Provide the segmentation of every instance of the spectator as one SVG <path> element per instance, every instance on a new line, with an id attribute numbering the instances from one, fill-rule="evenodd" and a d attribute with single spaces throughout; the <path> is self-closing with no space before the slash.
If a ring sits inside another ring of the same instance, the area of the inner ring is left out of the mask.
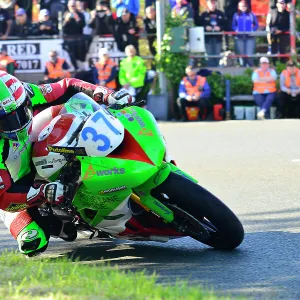
<path id="1" fill-rule="evenodd" d="M 187 115 L 186 108 L 187 107 L 195 106 L 199 108 L 199 120 L 204 120 L 209 104 L 209 99 L 211 94 L 211 90 L 209 85 L 205 77 L 198 75 L 196 71 L 192 66 L 188 66 L 185 71 L 187 76 L 183 78 L 180 83 L 179 90 L 179 98 L 177 99 L 177 103 L 181 111 L 183 121 L 187 121 L 188 119 Z"/>
<path id="2" fill-rule="evenodd" d="M 290 60 L 287 62 L 287 66 L 285 70 L 283 70 L 280 76 L 280 89 L 281 91 L 279 95 L 279 99 L 282 109 L 283 117 L 288 118 L 300 118 L 300 70 L 296 66 L 296 64 Z"/>
<path id="3" fill-rule="evenodd" d="M 11 29 L 12 22 L 11 17 L 8 11 L 2 7 L 2 4 L 0 4 L 0 39 L 4 40 L 7 39 L 8 36 Z"/>
<path id="4" fill-rule="evenodd" d="M 144 60 L 140 57 L 136 55 L 136 50 L 133 45 L 129 45 L 125 47 L 125 51 L 127 58 L 123 59 L 120 63 L 119 76 L 119 81 L 122 87 L 130 93 L 133 97 L 137 98 L 143 87 L 147 70 Z"/>
<path id="5" fill-rule="evenodd" d="M 187 3 L 183 0 L 176 0 L 176 5 L 173 7 L 171 13 L 173 18 L 174 17 L 180 16 L 182 17 L 191 18 L 193 17 L 193 13 L 192 9 L 189 5 L 188 3 Z"/>
<path id="6" fill-rule="evenodd" d="M 150 6 L 148 6 L 145 11 L 146 15 L 144 19 L 144 25 L 145 31 L 147 34 L 148 43 L 151 54 L 154 56 L 156 55 L 156 50 L 154 44 L 154 43 L 156 40 L 156 13 L 154 7 Z"/>
<path id="7" fill-rule="evenodd" d="M 234 14 L 233 19 L 232 25 L 232 29 L 236 32 L 249 32 L 256 31 L 258 27 L 258 22 L 256 17 L 249 9 L 246 1 L 240 1 L 238 5 L 238 12 Z M 255 50 L 255 37 L 247 34 L 238 34 L 236 37 L 236 46 L 239 54 L 250 56 L 247 58 L 241 58 L 240 61 L 242 66 L 246 67 L 247 65 L 251 67 L 253 66 L 253 57 L 249 57 L 254 54 Z"/>
<path id="8" fill-rule="evenodd" d="M 63 15 L 67 8 L 67 0 L 39 0 L 40 2 L 40 9 L 46 9 L 48 10 L 50 15 L 50 19 L 55 23 L 56 27 L 58 27 L 58 22 L 59 22 L 58 18 L 60 13 Z"/>
<path id="9" fill-rule="evenodd" d="M 286 4 L 284 0 L 277 0 L 277 9 L 273 9 L 269 15 L 268 13 L 267 20 L 267 31 L 269 32 L 268 39 L 268 43 L 271 48 L 271 53 L 277 55 L 278 53 L 283 54 L 288 54 L 289 50 L 290 41 L 289 43 L 290 35 L 284 33 L 289 31 L 290 23 L 290 19 L 289 13 L 286 9 Z M 287 61 L 287 58 L 281 58 L 282 63 Z M 276 56 L 273 60 L 274 64 L 277 59 Z"/>
<path id="10" fill-rule="evenodd" d="M 76 3 L 76 8 L 78 12 L 82 13 L 83 17 L 84 15 L 85 25 L 83 29 L 82 44 L 84 60 L 83 66 L 85 66 L 83 68 L 86 72 L 89 68 L 89 65 L 87 59 L 86 60 L 86 55 L 89 51 L 89 48 L 92 41 L 92 29 L 89 25 L 89 24 L 91 21 L 91 15 L 88 11 L 84 9 L 84 2 L 77 0 Z"/>
<path id="11" fill-rule="evenodd" d="M 117 17 L 121 17 L 124 9 L 126 8 L 126 9 L 136 17 L 138 16 L 139 11 L 140 7 L 139 0 L 112 0 L 111 3 L 113 8 L 116 8 Z"/>
<path id="12" fill-rule="evenodd" d="M 2 49 L 0 51 L 0 69 L 1 71 L 5 71 L 10 74 L 13 75 L 14 75 L 16 64 L 15 60 L 9 56 L 8 56 L 6 51 Z"/>
<path id="13" fill-rule="evenodd" d="M 131 13 L 125 8 L 122 13 L 121 17 L 117 18 L 116 22 L 115 31 L 115 39 L 119 50 L 123 52 L 124 51 L 126 46 L 130 45 L 134 46 L 137 52 L 137 54 L 139 53 L 138 40 L 139 27 L 138 27 L 135 16 Z"/>
<path id="14" fill-rule="evenodd" d="M 215 0 L 208 0 L 207 3 L 208 10 L 202 13 L 198 22 L 197 26 L 203 26 L 206 32 L 220 32 L 224 30 L 226 23 L 226 18 L 223 12 L 216 9 L 216 5 Z M 206 51 L 208 55 L 220 55 L 221 52 L 222 36 L 221 34 L 219 35 L 205 35 L 205 43 Z M 213 67 L 218 66 L 219 62 L 219 58 L 208 58 L 208 66 Z"/>
<path id="15" fill-rule="evenodd" d="M 23 8 L 19 8 L 16 12 L 15 16 L 15 20 L 13 21 L 10 33 L 10 36 L 14 36 L 25 37 L 31 34 L 32 34 L 32 27 L 31 22 L 27 19 L 27 15 L 24 9 Z"/>
<path id="16" fill-rule="evenodd" d="M 84 2 L 77 0 L 76 1 L 76 7 L 77 11 L 83 14 L 85 22 L 85 26 L 83 28 L 83 35 L 86 36 L 91 36 L 92 32 L 92 30 L 88 24 L 90 23 L 91 19 L 91 15 L 84 7 Z"/>
<path id="17" fill-rule="evenodd" d="M 85 23 L 84 15 L 76 9 L 76 4 L 75 0 L 68 0 L 68 11 L 64 15 L 63 27 L 64 39 L 64 46 L 70 55 L 71 61 L 73 65 L 76 70 L 85 69 L 81 66 L 85 60 L 85 55 L 86 55 L 83 42 L 82 40 L 83 30 Z"/>
<path id="18" fill-rule="evenodd" d="M 116 89 L 117 87 L 116 79 L 117 75 L 117 67 L 115 62 L 110 58 L 108 53 L 109 53 L 107 48 L 101 48 L 99 51 L 99 60 L 96 64 L 95 62 L 95 67 L 97 71 L 97 78 L 96 83 L 100 85 L 100 86 L 104 86 L 112 89 Z"/>
<path id="19" fill-rule="evenodd" d="M 46 62 L 46 66 L 44 74 L 45 74 L 44 79 L 46 83 L 51 83 L 56 82 L 64 78 L 70 78 L 71 76 L 69 71 L 69 67 L 65 60 L 62 58 L 58 57 L 58 55 L 57 51 L 53 50 L 52 49 L 49 53 L 49 58 L 50 58 L 48 62 Z"/>
<path id="20" fill-rule="evenodd" d="M 46 9 L 42 9 L 39 14 L 39 22 L 36 24 L 35 25 L 33 29 L 33 34 L 36 35 L 53 35 L 58 34 L 58 31 L 55 25 L 50 18 L 50 14 L 48 10 Z"/>
<path id="21" fill-rule="evenodd" d="M 266 57 L 260 57 L 260 68 L 254 71 L 252 75 L 252 80 L 254 84 L 253 91 L 254 99 L 256 103 L 260 109 L 257 114 L 257 118 L 261 120 L 265 119 L 266 115 L 268 118 L 270 108 L 275 99 L 276 95 L 276 83 L 277 75 L 275 70 L 269 67 L 269 59 Z"/>
<path id="22" fill-rule="evenodd" d="M 92 16 L 89 26 L 94 29 L 93 35 L 109 35 L 114 33 L 114 21 L 111 13 L 105 2 L 100 0 L 101 1 L 97 1 L 95 10 L 91 12 L 91 16 Z"/>

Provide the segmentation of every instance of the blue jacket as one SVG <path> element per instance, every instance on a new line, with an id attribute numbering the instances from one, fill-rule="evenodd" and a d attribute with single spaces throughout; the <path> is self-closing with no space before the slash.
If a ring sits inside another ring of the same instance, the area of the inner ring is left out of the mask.
<path id="1" fill-rule="evenodd" d="M 203 90 L 201 94 L 200 98 L 209 98 L 211 94 L 211 89 L 206 79 L 204 86 L 203 85 Z M 183 79 L 180 83 L 179 90 L 179 97 L 181 98 L 185 98 L 188 96 Z M 194 80 L 190 80 L 187 76 L 187 78 L 191 83 L 194 87 L 196 84 L 197 78 L 196 76 Z M 197 76 L 199 76 L 198 74 Z"/>
<path id="2" fill-rule="evenodd" d="M 250 12 L 251 13 L 242 13 L 239 15 L 236 13 L 234 14 L 232 22 L 232 29 L 237 32 L 241 32 L 246 31 L 250 32 L 251 31 L 256 31 L 258 27 L 258 23 L 257 18 L 254 14 Z"/>
<path id="3" fill-rule="evenodd" d="M 112 0 L 111 3 L 112 7 L 117 9 L 116 10 L 117 17 L 121 17 L 122 12 L 124 8 L 126 8 L 132 13 L 136 16 L 137 16 L 139 12 L 140 6 L 139 0 L 121 0 L 123 1 L 119 4 L 118 5 L 117 0 Z"/>

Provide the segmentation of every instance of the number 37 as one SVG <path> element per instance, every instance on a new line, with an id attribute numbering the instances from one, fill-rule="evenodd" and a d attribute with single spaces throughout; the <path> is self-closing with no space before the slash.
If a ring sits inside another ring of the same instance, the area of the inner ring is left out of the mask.
<path id="1" fill-rule="evenodd" d="M 82 131 L 81 135 L 84 141 L 86 141 L 90 138 L 92 139 L 91 140 L 95 142 L 102 141 L 103 145 L 102 146 L 98 145 L 97 150 L 100 151 L 107 151 L 111 145 L 111 143 L 110 138 L 103 134 L 98 134 L 94 127 L 85 127 Z M 92 118 L 91 120 L 95 123 L 97 123 L 101 118 L 107 126 L 113 133 L 117 135 L 121 133 L 117 130 L 101 112 L 102 111 L 98 111 Z"/>

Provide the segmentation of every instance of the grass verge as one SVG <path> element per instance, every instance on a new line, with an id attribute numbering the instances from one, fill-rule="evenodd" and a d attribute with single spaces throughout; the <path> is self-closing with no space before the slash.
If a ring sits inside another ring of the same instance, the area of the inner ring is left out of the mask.
<path id="1" fill-rule="evenodd" d="M 177 284 L 170 286 L 161 285 L 156 283 L 157 278 L 155 275 L 147 276 L 143 273 L 135 273 L 120 271 L 115 267 L 111 267 L 103 263 L 82 264 L 65 259 L 38 258 L 32 259 L 27 259 L 18 253 L 10 252 L 6 252 L 0 255 L 0 299 L 90 299 L 178 299 L 203 299 L 207 300 L 224 299 L 231 299 L 225 297 L 221 298 L 216 296 L 210 291 L 204 291 L 197 287 L 190 287 L 185 284 Z"/>

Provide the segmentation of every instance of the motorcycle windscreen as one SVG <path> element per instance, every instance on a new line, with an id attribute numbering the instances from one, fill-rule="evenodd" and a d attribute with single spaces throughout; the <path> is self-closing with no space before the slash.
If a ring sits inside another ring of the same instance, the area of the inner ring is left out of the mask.
<path id="1" fill-rule="evenodd" d="M 70 113 L 76 115 L 78 115 L 84 119 L 88 116 L 92 115 L 95 111 L 99 110 L 101 107 L 98 103 L 84 93 L 81 92 L 74 95 L 64 104 L 62 109 L 60 110 L 59 115 Z"/>

